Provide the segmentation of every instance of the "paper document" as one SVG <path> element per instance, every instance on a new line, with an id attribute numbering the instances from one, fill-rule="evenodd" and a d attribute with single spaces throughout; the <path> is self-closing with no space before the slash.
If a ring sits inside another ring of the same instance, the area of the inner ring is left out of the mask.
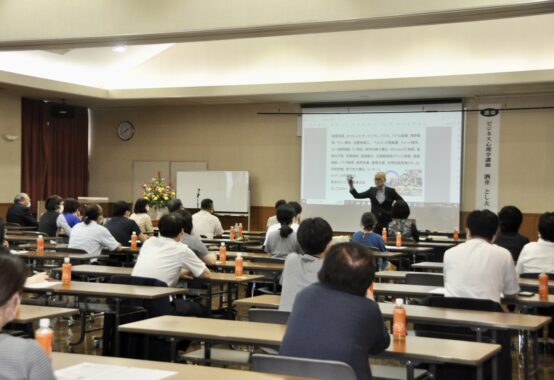
<path id="1" fill-rule="evenodd" d="M 13 254 L 22 254 L 29 253 L 29 251 L 25 250 L 10 250 L 10 253 Z"/>
<path id="2" fill-rule="evenodd" d="M 434 289 L 429 292 L 429 293 L 437 295 L 444 295 L 445 293 L 445 289 L 444 287 L 440 287 L 435 289 Z"/>
<path id="3" fill-rule="evenodd" d="M 47 288 L 62 284 L 58 281 L 43 281 L 41 282 L 40 282 L 28 284 L 25 285 L 25 288 L 36 289 Z"/>
<path id="4" fill-rule="evenodd" d="M 143 380 L 158 380 L 177 375 L 177 372 L 152 369 L 129 367 L 114 365 L 108 365 L 85 362 L 70 367 L 58 370 L 55 373 L 57 380 L 120 380 L 124 379 Z"/>

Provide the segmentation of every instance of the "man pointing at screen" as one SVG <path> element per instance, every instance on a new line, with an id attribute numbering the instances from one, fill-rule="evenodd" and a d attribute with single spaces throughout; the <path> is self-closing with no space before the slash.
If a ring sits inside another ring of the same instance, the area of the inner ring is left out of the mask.
<path id="1" fill-rule="evenodd" d="M 384 172 L 377 172 L 375 175 L 375 187 L 371 187 L 366 191 L 360 193 L 355 189 L 352 177 L 348 177 L 347 180 L 350 188 L 350 192 L 354 198 L 359 199 L 369 198 L 371 202 L 371 212 L 378 218 L 378 223 L 373 232 L 381 233 L 382 228 L 386 228 L 391 220 L 391 212 L 392 206 L 395 201 L 403 200 L 403 198 L 397 193 L 395 189 L 385 186 L 386 176 Z"/>

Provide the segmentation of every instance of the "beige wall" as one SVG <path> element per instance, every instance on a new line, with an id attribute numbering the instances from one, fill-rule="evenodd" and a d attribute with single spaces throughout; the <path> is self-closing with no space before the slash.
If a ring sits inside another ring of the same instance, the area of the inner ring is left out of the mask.
<path id="1" fill-rule="evenodd" d="M 173 107 L 108 108 L 93 110 L 92 147 L 90 166 L 90 194 L 118 199 L 132 200 L 132 160 L 152 160 L 207 161 L 209 170 L 247 170 L 251 172 L 252 206 L 271 206 L 277 198 L 298 199 L 300 184 L 300 138 L 296 137 L 296 116 L 262 116 L 255 113 L 265 111 L 298 111 L 299 105 L 228 105 Z M 500 192 L 499 205 L 515 204 L 528 213 L 540 213 L 549 208 L 554 210 L 554 171 L 551 166 L 554 159 L 554 110 L 504 112 L 501 119 L 500 180 Z M 466 211 L 473 209 L 475 202 L 475 180 L 477 125 L 477 113 L 467 113 L 462 208 Z M 523 97 L 472 99 L 466 101 L 467 109 L 477 108 L 479 104 L 499 103 L 504 107 L 529 107 L 554 105 L 554 96 L 529 96 Z M 116 135 L 116 125 L 123 120 L 130 120 L 136 125 L 136 136 L 129 142 L 120 141 Z"/>
<path id="2" fill-rule="evenodd" d="M 132 200 L 132 160 L 208 161 L 208 170 L 249 170 L 251 178 L 251 205 L 272 205 L 277 198 L 299 199 L 300 167 L 300 138 L 296 137 L 297 116 L 277 116 L 257 115 L 257 112 L 294 112 L 298 111 L 298 105 L 224 105 L 185 107 L 155 107 L 96 109 L 92 111 L 92 147 L 90 165 L 90 196 L 107 196 L 112 200 Z M 129 119 L 136 127 L 135 137 L 128 142 L 120 141 L 116 134 L 117 123 Z"/>
<path id="3" fill-rule="evenodd" d="M 554 210 L 554 109 L 543 110 L 507 111 L 502 113 L 501 117 L 499 187 L 499 207 L 509 204 L 514 204 L 527 213 L 541 213 L 547 210 Z M 477 113 L 470 113 L 467 118 L 466 133 L 464 180 L 462 208 L 466 211 L 472 210 L 475 205 L 475 186 L 477 123 Z M 524 97 L 489 98 L 467 101 L 465 106 L 469 109 L 477 108 L 479 104 L 501 104 L 502 108 L 535 107 L 554 106 L 554 96 L 528 96 Z"/>
<path id="4" fill-rule="evenodd" d="M 15 195 L 21 191 L 21 102 L 20 97 L 4 93 L 0 90 L 0 176 L 1 180 L 0 193 L 0 203 L 7 203 L 12 202 Z M 17 140 L 10 142 L 3 136 L 6 134 L 17 136 Z"/>

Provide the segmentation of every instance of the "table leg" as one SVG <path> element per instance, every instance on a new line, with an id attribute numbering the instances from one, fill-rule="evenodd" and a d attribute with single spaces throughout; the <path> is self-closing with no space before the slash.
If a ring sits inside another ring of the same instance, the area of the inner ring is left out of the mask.
<path id="1" fill-rule="evenodd" d="M 535 380 L 539 380 L 540 376 L 539 365 L 539 357 L 538 336 L 538 331 L 534 331 L 532 332 L 533 356 L 533 365 L 535 373 Z M 545 343 L 545 348 L 546 348 L 548 340 L 546 338 Z"/>
<path id="2" fill-rule="evenodd" d="M 204 354 L 205 364 L 208 365 L 210 364 L 211 360 L 211 343 L 209 342 L 205 342 L 204 345 Z"/>
<path id="3" fill-rule="evenodd" d="M 175 362 L 176 358 L 176 341 L 175 337 L 172 337 L 168 340 L 170 340 L 170 362 Z"/>
<path id="4" fill-rule="evenodd" d="M 119 333 L 120 315 L 120 305 L 121 301 L 118 297 L 115 300 L 115 309 L 116 309 L 114 318 L 115 320 L 115 325 L 114 344 L 114 348 L 115 356 L 118 357 L 120 352 L 120 337 Z"/>
<path id="5" fill-rule="evenodd" d="M 483 367 L 484 366 L 481 365 L 477 366 L 477 380 L 483 380 Z"/>
<path id="6" fill-rule="evenodd" d="M 407 380 L 414 380 L 414 363 L 411 361 L 407 361 L 406 364 L 406 374 Z"/>
<path id="7" fill-rule="evenodd" d="M 525 380 L 529 380 L 529 340 L 528 331 L 523 331 L 522 338 L 522 353 L 521 351 L 523 362 L 523 366 L 524 378 Z"/>
<path id="8" fill-rule="evenodd" d="M 211 314 L 212 310 L 212 293 L 213 291 L 212 284 L 209 280 L 207 283 L 207 288 L 208 306 L 209 314 Z"/>

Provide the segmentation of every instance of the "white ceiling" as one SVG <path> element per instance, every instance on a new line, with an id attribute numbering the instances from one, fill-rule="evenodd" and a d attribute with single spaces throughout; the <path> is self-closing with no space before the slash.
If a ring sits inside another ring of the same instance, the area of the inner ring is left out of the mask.
<path id="1" fill-rule="evenodd" d="M 0 51 L 0 86 L 27 96 L 61 98 L 87 105 L 229 103 L 278 101 L 293 102 L 316 102 L 434 97 L 463 97 L 525 93 L 554 93 L 554 13 L 531 16 L 439 24 L 304 34 L 128 46 L 124 53 L 113 52 L 111 46 L 50 50 Z"/>

